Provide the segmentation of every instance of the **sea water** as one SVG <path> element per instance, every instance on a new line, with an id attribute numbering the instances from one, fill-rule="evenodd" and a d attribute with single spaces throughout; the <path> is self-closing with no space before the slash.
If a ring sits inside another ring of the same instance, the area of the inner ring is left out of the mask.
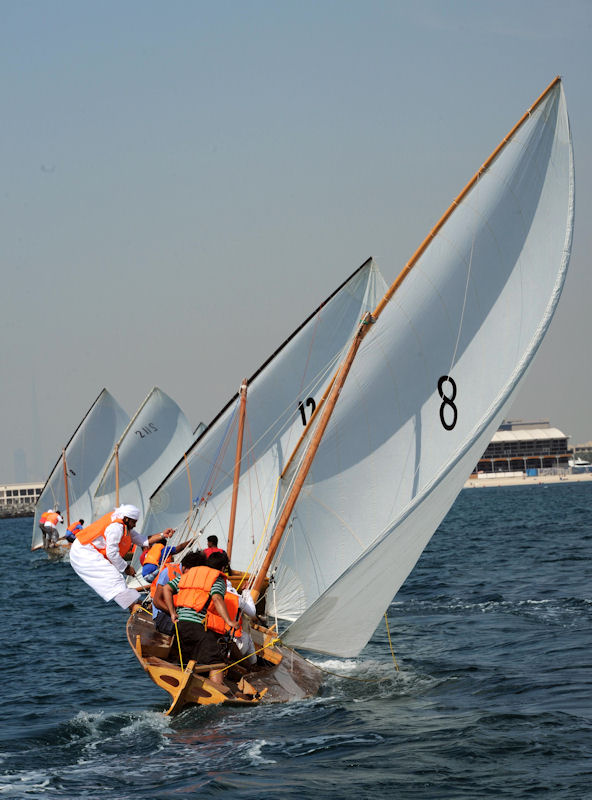
<path id="1" fill-rule="evenodd" d="M 217 707 L 188 709 L 174 719 L 163 716 L 168 697 L 148 679 L 126 642 L 124 613 L 112 603 L 106 604 L 77 577 L 67 561 L 52 563 L 44 552 L 30 553 L 32 518 L 0 521 L 0 539 L 5 560 L 0 585 L 3 612 L 0 717 L 0 795 L 9 798 L 102 798 L 106 800 L 189 798 L 275 799 L 376 798 L 551 798 L 581 800 L 592 797 L 592 484 L 464 489 L 387 613 L 398 670 L 394 666 L 384 622 L 358 659 L 311 658 L 326 671 L 323 688 L 315 699 L 283 705 L 241 709 Z"/>

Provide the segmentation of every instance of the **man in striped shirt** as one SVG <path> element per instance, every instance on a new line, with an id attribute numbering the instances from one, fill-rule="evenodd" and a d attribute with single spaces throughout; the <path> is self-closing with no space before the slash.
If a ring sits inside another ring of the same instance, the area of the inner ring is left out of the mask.
<path id="1" fill-rule="evenodd" d="M 230 619 L 224 600 L 226 589 L 226 580 L 220 572 L 205 566 L 194 566 L 175 578 L 163 587 L 162 598 L 173 623 L 177 623 L 182 657 L 185 663 L 191 659 L 200 664 L 212 664 L 222 661 L 222 656 L 218 644 L 219 634 L 204 627 L 207 609 L 209 604 L 230 628 L 231 635 L 237 626 L 236 621 Z M 222 674 L 217 668 L 209 672 L 209 678 L 221 691 L 225 691 Z M 184 567 L 188 566 L 186 557 L 182 562 Z M 180 595 L 176 603 L 173 599 L 175 595 Z"/>

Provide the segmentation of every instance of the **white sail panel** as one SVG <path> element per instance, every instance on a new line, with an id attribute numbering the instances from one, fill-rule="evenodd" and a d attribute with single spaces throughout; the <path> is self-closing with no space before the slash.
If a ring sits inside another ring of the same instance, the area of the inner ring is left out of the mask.
<path id="1" fill-rule="evenodd" d="M 529 117 L 466 196 L 420 258 L 364 340 L 295 509 L 292 529 L 276 560 L 278 613 L 296 621 L 283 637 L 285 642 L 338 655 L 355 655 L 367 641 L 386 607 L 413 567 L 497 427 L 550 322 L 563 284 L 571 245 L 574 193 L 571 141 L 563 91 L 559 82 Z"/>
<path id="2" fill-rule="evenodd" d="M 119 480 L 119 502 L 135 504 L 142 512 L 137 530 L 141 530 L 151 493 L 193 442 L 193 433 L 188 421 L 177 403 L 157 387 L 154 387 L 129 423 L 118 442 Z M 116 507 L 116 460 L 113 450 L 111 456 L 106 464 L 93 500 L 94 516 L 98 517 Z"/>
<path id="3" fill-rule="evenodd" d="M 103 389 L 72 436 L 65 449 L 68 480 L 68 493 L 71 521 L 82 518 L 88 524 L 92 519 L 92 498 L 106 461 L 129 420 L 128 416 L 115 399 L 107 390 Z M 46 483 L 36 505 L 31 549 L 42 547 L 42 535 L 38 525 L 40 515 L 50 508 L 59 507 L 67 523 L 63 462 L 61 455 Z"/>
<path id="4" fill-rule="evenodd" d="M 244 443 L 232 558 L 233 568 L 248 569 L 267 520 L 274 510 L 279 494 L 279 476 L 304 429 L 303 420 L 308 421 L 314 403 L 318 403 L 333 372 L 337 360 L 364 312 L 374 306 L 385 290 L 385 283 L 371 260 L 363 265 L 343 286 L 310 317 L 249 382 Z M 174 542 L 189 538 L 183 523 L 190 513 L 193 499 L 205 498 L 192 531 L 199 534 L 198 543 L 205 546 L 205 536 L 217 534 L 220 547 L 226 547 L 227 541 L 236 446 L 236 422 L 238 401 L 229 406 L 209 427 L 188 455 L 189 474 L 183 460 L 153 495 L 144 532 L 150 534 L 168 525 L 179 529 Z"/>

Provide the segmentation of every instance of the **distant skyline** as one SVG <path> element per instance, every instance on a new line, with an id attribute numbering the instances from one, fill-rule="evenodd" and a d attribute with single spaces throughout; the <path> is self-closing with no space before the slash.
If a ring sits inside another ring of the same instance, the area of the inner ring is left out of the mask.
<path id="1" fill-rule="evenodd" d="M 570 269 L 555 318 L 508 417 L 528 420 L 547 419 L 578 444 L 591 440 L 588 322 L 591 299 L 592 115 L 589 80 L 592 64 L 592 4 L 586 1 L 453 2 L 256 2 L 88 3 L 3 0 L 0 33 L 3 177 L 0 210 L 2 237 L 2 378 L 0 482 L 13 482 L 24 458 L 32 480 L 44 481 L 77 425 L 103 387 L 107 387 L 131 416 L 155 385 L 179 403 L 192 426 L 209 421 L 286 336 L 367 257 L 373 256 L 387 281 L 392 281 L 430 228 L 493 149 L 557 73 L 563 77 L 574 143 L 576 174 L 576 219 Z"/>

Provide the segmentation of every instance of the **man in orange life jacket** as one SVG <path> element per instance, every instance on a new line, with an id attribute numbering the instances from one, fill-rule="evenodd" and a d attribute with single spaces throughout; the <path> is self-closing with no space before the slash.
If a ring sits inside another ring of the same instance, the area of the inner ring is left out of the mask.
<path id="1" fill-rule="evenodd" d="M 163 587 L 177 576 L 189 569 L 196 566 L 202 566 L 206 564 L 206 559 L 202 551 L 189 552 L 182 560 L 180 564 L 168 564 L 161 570 L 158 576 L 152 583 L 150 587 L 150 593 L 152 598 L 153 612 L 152 614 L 156 630 L 167 635 L 175 635 L 175 629 L 163 598 Z"/>
<path id="2" fill-rule="evenodd" d="M 233 586 L 228 576 L 227 579 L 227 590 L 224 600 L 230 615 L 236 615 L 240 612 L 242 622 L 240 628 L 236 632 L 233 638 L 237 651 L 234 657 L 241 660 L 244 664 L 252 666 L 258 662 L 255 653 L 255 647 L 250 632 L 248 617 L 257 619 L 256 605 L 253 601 L 250 590 L 244 589 L 240 594 Z M 225 551 L 216 551 L 207 558 L 207 566 L 221 571 L 227 574 L 231 571 L 228 556 Z"/>
<path id="3" fill-rule="evenodd" d="M 54 546 L 57 542 L 59 537 L 57 527 L 58 523 L 63 523 L 64 520 L 56 506 L 55 510 L 50 509 L 42 514 L 39 521 L 39 526 L 42 532 L 43 538 L 43 547 L 48 548 Z"/>
<path id="4" fill-rule="evenodd" d="M 72 523 L 71 523 L 66 532 L 65 537 L 68 542 L 73 543 L 76 537 L 76 533 L 83 528 L 84 524 L 84 519 L 80 519 Z"/>
<path id="5" fill-rule="evenodd" d="M 135 576 L 135 570 L 124 558 L 134 543 L 143 547 L 158 541 L 166 541 L 174 531 L 169 529 L 147 538 L 133 530 L 139 518 L 140 512 L 138 508 L 132 505 L 123 505 L 80 530 L 70 550 L 70 563 L 77 574 L 107 602 L 114 599 L 120 607 L 131 610 L 138 599 L 137 591 L 127 588 L 124 575 Z"/>
<path id="6" fill-rule="evenodd" d="M 193 660 L 200 664 L 214 664 L 221 661 L 222 657 L 218 643 L 221 634 L 211 627 L 205 628 L 206 615 L 215 617 L 220 623 L 223 632 L 225 627 L 231 635 L 238 626 L 237 621 L 230 618 L 224 600 L 226 589 L 226 581 L 224 574 L 207 566 L 196 566 L 174 579 L 163 587 L 163 599 L 173 624 L 177 624 L 183 663 Z M 216 668 L 209 671 L 209 678 L 221 691 L 225 691 L 222 673 Z"/>
<path id="7" fill-rule="evenodd" d="M 192 540 L 188 540 L 175 546 L 158 543 L 152 545 L 146 552 L 142 563 L 142 576 L 149 582 L 153 581 L 159 574 L 159 568 L 171 562 L 173 555 L 183 551 Z"/>

